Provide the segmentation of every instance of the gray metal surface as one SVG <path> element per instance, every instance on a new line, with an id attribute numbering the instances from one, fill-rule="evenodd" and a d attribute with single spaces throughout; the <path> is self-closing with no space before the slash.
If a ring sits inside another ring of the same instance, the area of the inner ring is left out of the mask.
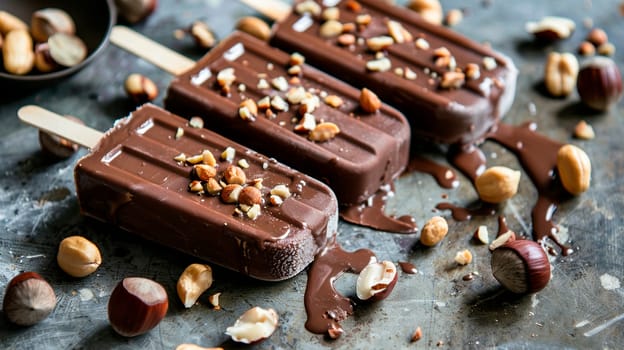
<path id="1" fill-rule="evenodd" d="M 36 103 L 62 114 L 76 115 L 98 130 L 106 130 L 115 120 L 133 110 L 122 89 L 124 78 L 131 72 L 140 72 L 154 79 L 162 91 L 156 103 L 160 105 L 171 76 L 111 45 L 90 67 L 63 83 L 16 99 L 3 99 L 0 110 L 0 297 L 10 278 L 24 270 L 37 271 L 50 281 L 58 297 L 58 306 L 50 317 L 34 327 L 22 328 L 12 325 L 0 314 L 0 348 L 21 349 L 35 348 L 172 349 L 181 343 L 233 347 L 224 332 L 242 312 L 253 306 L 274 307 L 281 317 L 278 331 L 257 348 L 336 348 L 351 349 L 429 347 L 452 348 L 620 348 L 624 347 L 624 290 L 619 283 L 624 276 L 624 247 L 620 241 L 624 225 L 621 213 L 624 208 L 623 102 L 606 114 L 591 114 L 579 107 L 577 94 L 565 99 L 553 99 L 543 95 L 540 81 L 547 51 L 574 51 L 587 32 L 586 21 L 605 29 L 619 50 L 614 58 L 624 70 L 624 18 L 618 12 L 619 1 L 539 1 L 458 1 L 443 1 L 445 9 L 462 8 L 467 13 L 456 29 L 511 56 L 520 70 L 516 99 L 505 121 L 515 125 L 527 120 L 537 120 L 538 130 L 559 141 L 580 144 L 591 157 L 593 168 L 592 187 L 586 194 L 564 204 L 554 215 L 575 251 L 571 256 L 553 258 L 553 278 L 544 291 L 532 296 L 516 297 L 502 291 L 490 273 L 488 247 L 472 243 L 471 234 L 479 224 L 487 225 L 491 233 L 497 231 L 496 217 L 477 218 L 467 222 L 450 221 L 450 234 L 440 246 L 425 250 L 416 243 L 419 235 L 394 235 L 341 223 L 339 241 L 348 251 L 363 247 L 373 249 L 381 259 L 413 262 L 420 271 L 415 275 L 401 274 L 393 294 L 381 303 L 356 308 L 356 314 L 343 323 L 346 332 L 339 340 L 330 341 L 306 331 L 303 298 L 306 282 L 306 273 L 281 283 L 259 283 L 215 267 L 215 284 L 195 307 L 185 310 L 178 299 L 174 288 L 179 274 L 194 259 L 143 241 L 112 227 L 79 216 L 72 175 L 73 165 L 84 151 L 65 161 L 52 162 L 41 154 L 35 129 L 19 124 L 15 111 L 22 105 Z M 170 297 L 170 309 L 163 323 L 146 335 L 127 340 L 115 334 L 108 325 L 106 311 L 108 298 L 117 281 L 132 274 L 152 278 L 165 285 Z M 198 18 L 207 20 L 221 39 L 233 29 L 236 18 L 255 12 L 236 1 L 206 0 L 162 0 L 156 13 L 135 29 L 197 60 L 201 55 L 189 38 L 178 42 L 171 33 Z M 475 191 L 463 177 L 459 189 L 442 190 L 429 175 L 413 173 L 400 178 L 388 211 L 413 214 L 420 227 L 433 214 L 436 203 L 446 200 L 466 206 L 476 198 Z M 61 238 L 78 233 L 92 239 L 101 249 L 104 263 L 95 274 L 83 279 L 70 278 L 59 269 L 54 259 Z M 524 23 L 548 15 L 561 15 L 575 20 L 577 29 L 571 38 L 553 45 L 538 46 L 524 30 Z M 511 229 L 526 234 L 531 230 L 530 209 L 537 195 L 527 177 L 523 175 L 519 194 L 500 209 Z M 490 165 L 499 164 L 520 168 L 512 155 L 493 143 L 483 144 Z M 580 118 L 592 123 L 598 136 L 592 141 L 573 140 L 570 132 Z M 456 252 L 467 247 L 474 253 L 474 261 L 466 267 L 457 267 L 453 260 Z M 208 307 L 207 295 L 221 291 L 221 311 Z M 416 344 L 408 342 L 417 325 L 422 328 L 423 338 Z M 349 290 L 354 277 L 346 276 L 338 283 L 343 290 Z M 474 270 L 480 274 L 472 281 L 463 281 L 461 277 Z M 432 154 L 438 161 L 445 163 L 443 155 Z"/>

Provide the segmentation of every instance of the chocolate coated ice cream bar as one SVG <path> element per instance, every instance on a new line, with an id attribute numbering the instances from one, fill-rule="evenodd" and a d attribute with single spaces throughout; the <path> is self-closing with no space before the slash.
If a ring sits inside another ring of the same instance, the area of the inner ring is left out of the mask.
<path id="1" fill-rule="evenodd" d="M 395 178 L 405 169 L 409 155 L 410 133 L 409 123 L 400 112 L 384 104 L 369 90 L 358 90 L 304 63 L 305 57 L 295 53 L 290 55 L 246 34 L 235 32 L 214 48 L 191 69 L 175 77 L 169 88 L 165 102 L 166 108 L 185 117 L 202 116 L 206 127 L 277 159 L 328 184 L 336 194 L 341 205 L 356 205 L 362 203 Z"/>
<path id="2" fill-rule="evenodd" d="M 383 100 L 403 112 L 412 126 L 412 137 L 423 137 L 440 143 L 469 143 L 481 140 L 484 135 L 509 109 L 514 97 L 517 71 L 511 60 L 485 46 L 441 26 L 428 23 L 417 14 L 406 9 L 378 0 L 304 0 L 297 0 L 290 15 L 275 25 L 271 43 L 287 51 L 297 51 L 305 55 L 310 63 L 355 86 L 366 87 L 377 92 Z"/>
<path id="3" fill-rule="evenodd" d="M 240 145 L 206 129 L 192 127 L 187 120 L 152 105 L 144 105 L 127 117 L 118 121 L 114 127 L 104 134 L 89 154 L 80 160 L 75 167 L 75 180 L 80 207 L 83 214 L 118 226 L 142 237 L 258 279 L 274 281 L 292 277 L 305 268 L 315 256 L 336 234 L 338 217 L 336 197 L 327 186 L 314 179 Z"/>

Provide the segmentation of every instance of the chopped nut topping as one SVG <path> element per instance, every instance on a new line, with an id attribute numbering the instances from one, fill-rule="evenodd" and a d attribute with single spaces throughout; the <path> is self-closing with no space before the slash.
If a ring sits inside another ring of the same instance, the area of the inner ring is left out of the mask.
<path id="1" fill-rule="evenodd" d="M 282 199 L 286 199 L 286 198 L 290 197 L 291 194 L 289 189 L 286 185 L 282 184 L 278 184 L 280 185 L 277 185 L 271 189 L 270 194 L 273 195 L 277 196 Z"/>
<path id="2" fill-rule="evenodd" d="M 404 72 L 404 69 L 400 67 L 398 67 L 394 69 L 394 73 L 398 76 L 403 76 Z"/>
<path id="3" fill-rule="evenodd" d="M 376 36 L 378 37 L 373 37 L 366 40 L 366 43 L 369 50 L 374 51 L 380 51 L 393 44 L 394 42 L 393 38 L 388 36 Z"/>
<path id="4" fill-rule="evenodd" d="M 239 84 L 237 88 L 239 92 L 245 92 L 246 90 L 246 85 L 242 83 L 240 84 Z"/>
<path id="5" fill-rule="evenodd" d="M 417 327 L 413 334 L 411 338 L 411 342 L 415 342 L 421 339 L 422 337 L 422 332 L 421 327 Z"/>
<path id="6" fill-rule="evenodd" d="M 210 150 L 204 150 L 202 153 L 202 163 L 205 164 L 212 166 L 216 166 L 216 160 L 214 156 Z"/>
<path id="7" fill-rule="evenodd" d="M 484 68 L 488 71 L 490 71 L 496 68 L 497 67 L 497 63 L 495 59 L 492 57 L 486 56 L 488 57 L 484 57 L 482 61 Z"/>
<path id="8" fill-rule="evenodd" d="M 197 180 L 194 180 L 189 183 L 189 191 L 191 192 L 198 193 L 203 191 L 203 187 L 201 181 Z"/>
<path id="9" fill-rule="evenodd" d="M 313 113 L 315 109 L 319 107 L 320 105 L 320 101 L 318 96 L 310 94 L 306 94 L 306 98 L 303 98 L 305 99 L 301 101 L 301 106 L 299 111 L 301 115 L 305 114 L 306 113 Z"/>
<path id="10" fill-rule="evenodd" d="M 215 168 L 209 165 L 205 164 L 197 164 L 193 166 L 193 173 L 199 180 L 206 181 L 211 178 L 215 177 L 217 172 Z"/>
<path id="11" fill-rule="evenodd" d="M 454 260 L 460 265 L 466 265 L 472 262 L 472 254 L 470 250 L 466 249 L 465 250 L 457 252 L 455 257 Z"/>
<path id="12" fill-rule="evenodd" d="M 256 117 L 257 117 L 258 109 L 256 103 L 251 99 L 246 99 L 240 103 L 239 110 L 239 115 L 243 120 L 250 121 L 255 121 Z"/>
<path id="13" fill-rule="evenodd" d="M 177 140 L 181 138 L 184 134 L 184 130 L 185 129 L 178 127 L 176 131 L 175 138 Z"/>
<path id="14" fill-rule="evenodd" d="M 345 7 L 351 11 L 356 13 L 361 11 L 361 6 L 358 1 L 352 0 L 348 0 Z"/>
<path id="15" fill-rule="evenodd" d="M 409 80 L 414 80 L 417 78 L 417 74 L 412 70 L 408 68 L 406 68 L 404 73 L 404 77 Z"/>
<path id="16" fill-rule="evenodd" d="M 418 49 L 425 50 L 426 50 L 430 48 L 430 45 L 428 41 L 423 38 L 419 38 L 415 41 L 415 45 Z"/>
<path id="17" fill-rule="evenodd" d="M 381 106 L 381 102 L 375 93 L 370 90 L 364 87 L 361 91 L 359 100 L 360 106 L 365 112 L 370 113 L 375 113 Z"/>
<path id="18" fill-rule="evenodd" d="M 351 33 L 355 32 L 356 28 L 356 27 L 355 23 L 349 22 L 343 24 L 343 33 Z"/>
<path id="19" fill-rule="evenodd" d="M 323 37 L 327 38 L 336 36 L 340 35 L 343 31 L 343 25 L 339 22 L 335 20 L 329 20 L 327 21 L 321 25 L 320 30 L 320 35 Z"/>
<path id="20" fill-rule="evenodd" d="M 287 92 L 286 97 L 289 103 L 294 104 L 298 104 L 302 102 L 306 97 L 306 92 L 304 88 L 300 86 L 299 87 L 293 88 L 292 88 Z"/>
<path id="21" fill-rule="evenodd" d="M 316 3 L 317 2 L 311 0 L 307 0 L 300 3 L 296 5 L 295 10 L 296 14 L 302 15 L 306 13 L 308 13 L 315 16 L 321 14 L 321 9 L 320 5 Z"/>
<path id="22" fill-rule="evenodd" d="M 228 67 L 218 72 L 217 77 L 217 81 L 221 87 L 228 87 L 235 81 L 236 77 L 234 73 L 234 68 Z"/>
<path id="23" fill-rule="evenodd" d="M 182 163 L 186 161 L 186 155 L 183 153 L 181 153 L 179 154 L 173 158 L 174 160 L 178 162 L 182 162 Z"/>
<path id="24" fill-rule="evenodd" d="M 450 57 L 452 56 L 449 50 L 445 47 L 439 47 L 433 51 L 433 53 L 436 58 L 443 57 Z"/>
<path id="25" fill-rule="evenodd" d="M 244 106 L 239 108 L 239 114 L 240 118 L 244 120 L 253 122 L 256 119 L 254 115 L 250 112 L 248 107 Z"/>
<path id="26" fill-rule="evenodd" d="M 206 183 L 205 187 L 207 192 L 211 195 L 215 196 L 219 195 L 223 188 L 215 178 L 210 178 Z"/>
<path id="27" fill-rule="evenodd" d="M 221 294 L 220 292 L 212 294 L 208 298 L 208 300 L 215 310 L 220 310 L 221 308 L 220 304 L 219 303 L 219 298 Z"/>
<path id="28" fill-rule="evenodd" d="M 243 188 L 241 185 L 237 184 L 227 184 L 222 190 L 220 194 L 221 199 L 226 203 L 237 203 L 240 193 L 241 192 Z"/>
<path id="29" fill-rule="evenodd" d="M 300 65 L 304 64 L 305 60 L 305 57 L 301 54 L 297 52 L 295 52 L 290 55 L 290 61 L 289 63 L 291 66 Z"/>
<path id="30" fill-rule="evenodd" d="M 229 165 L 225 170 L 223 174 L 223 178 L 227 184 L 237 184 L 242 185 L 246 183 L 246 175 L 243 169 L 238 166 L 234 165 Z"/>
<path id="31" fill-rule="evenodd" d="M 367 25 L 371 23 L 372 19 L 372 17 L 368 14 L 361 14 L 356 17 L 356 21 L 355 22 L 360 25 Z"/>
<path id="32" fill-rule="evenodd" d="M 335 7 L 328 7 L 323 11 L 321 16 L 323 20 L 327 21 L 328 20 L 338 20 L 340 17 L 340 12 L 339 8 Z"/>
<path id="33" fill-rule="evenodd" d="M 241 168 L 245 169 L 249 168 L 250 165 L 249 164 L 247 160 L 245 159 L 240 159 L 237 163 Z"/>
<path id="34" fill-rule="evenodd" d="M 388 21 L 387 25 L 389 34 L 393 38 L 396 43 L 402 43 L 413 40 L 413 36 L 402 26 L 402 24 L 396 21 Z"/>
<path id="35" fill-rule="evenodd" d="M 246 205 L 251 206 L 255 204 L 262 204 L 262 195 L 259 189 L 253 186 L 246 186 L 240 192 L 238 200 L 241 205 Z"/>
<path id="36" fill-rule="evenodd" d="M 189 126 L 193 128 L 203 128 L 204 124 L 204 122 L 202 118 L 198 116 L 194 116 L 190 118 L 189 122 Z"/>
<path id="37" fill-rule="evenodd" d="M 479 65 L 478 65 L 474 63 L 468 63 L 466 66 L 465 72 L 466 78 L 470 79 L 471 80 L 475 80 L 479 78 L 480 76 L 480 70 Z"/>
<path id="38" fill-rule="evenodd" d="M 258 83 L 257 86 L 258 89 L 266 89 L 270 88 L 270 86 L 266 80 L 267 79 L 261 78 L 260 78 Z"/>
<path id="39" fill-rule="evenodd" d="M 271 105 L 275 110 L 280 111 L 288 111 L 289 107 L 288 103 L 285 101 L 279 96 L 274 96 L 271 100 Z"/>
<path id="40" fill-rule="evenodd" d="M 316 125 L 316 123 L 315 116 L 311 114 L 307 113 L 306 112 L 294 129 L 297 132 L 307 133 L 315 129 Z"/>
<path id="41" fill-rule="evenodd" d="M 387 71 L 391 69 L 391 62 L 388 58 L 384 57 L 383 58 L 372 60 L 367 62 L 366 64 L 366 68 L 371 71 L 378 72 L 382 72 Z"/>
<path id="42" fill-rule="evenodd" d="M 282 76 L 278 77 L 277 77 L 271 80 L 271 84 L 272 84 L 274 88 L 280 91 L 285 91 L 288 89 L 289 85 L 287 79 Z"/>
<path id="43" fill-rule="evenodd" d="M 315 128 L 310 133 L 308 137 L 311 141 L 320 142 L 324 142 L 332 139 L 336 137 L 336 136 L 340 131 L 339 127 L 335 124 L 330 122 L 325 122 L 323 123 L 317 124 Z"/>
<path id="44" fill-rule="evenodd" d="M 297 75 L 301 74 L 302 70 L 301 66 L 299 65 L 295 65 L 291 67 L 287 70 L 287 73 L 290 75 Z"/>
<path id="45" fill-rule="evenodd" d="M 328 105 L 334 108 L 339 108 L 343 103 L 343 101 L 339 96 L 335 95 L 327 95 L 329 96 L 325 97 L 324 102 Z"/>
<path id="46" fill-rule="evenodd" d="M 192 156 L 186 158 L 186 162 L 190 163 L 191 164 L 195 164 L 199 163 L 203 161 L 203 156 L 204 155 L 201 154 Z"/>
<path id="47" fill-rule="evenodd" d="M 260 110 L 264 110 L 267 109 L 271 107 L 271 100 L 269 96 L 266 96 L 262 98 L 257 102 L 257 106 Z"/>
<path id="48" fill-rule="evenodd" d="M 446 89 L 459 88 L 463 85 L 465 81 L 465 77 L 464 73 L 458 72 L 445 72 L 442 77 L 442 79 L 439 86 Z"/>
<path id="49" fill-rule="evenodd" d="M 280 196 L 276 195 L 271 195 L 269 198 L 271 205 L 276 206 L 280 206 L 282 203 L 283 205 L 283 200 Z"/>
<path id="50" fill-rule="evenodd" d="M 343 46 L 347 46 L 352 45 L 354 44 L 356 39 L 354 35 L 352 34 L 341 34 L 337 39 L 337 43 Z"/>
<path id="51" fill-rule="evenodd" d="M 261 178 L 256 178 L 251 181 L 252 183 L 251 185 L 259 189 L 260 191 L 263 187 L 263 179 Z"/>
<path id="52" fill-rule="evenodd" d="M 227 147 L 222 153 L 221 155 L 221 159 L 230 162 L 234 159 L 235 155 L 235 149 L 231 147 Z"/>
<path id="53" fill-rule="evenodd" d="M 261 208 L 259 204 L 255 204 L 247 211 L 247 215 L 250 219 L 254 220 L 259 216 L 261 212 Z"/>
<path id="54" fill-rule="evenodd" d="M 459 9 L 452 9 L 447 12 L 447 13 L 445 17 L 445 21 L 446 25 L 451 26 L 451 27 L 456 25 L 460 23 L 463 19 L 463 11 Z"/>

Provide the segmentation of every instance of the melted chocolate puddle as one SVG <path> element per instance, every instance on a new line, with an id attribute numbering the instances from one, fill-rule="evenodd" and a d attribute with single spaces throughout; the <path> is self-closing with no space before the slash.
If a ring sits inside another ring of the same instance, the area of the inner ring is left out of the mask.
<path id="1" fill-rule="evenodd" d="M 317 256 L 308 271 L 308 280 L 305 293 L 305 306 L 307 314 L 306 329 L 314 334 L 329 334 L 333 339 L 343 332 L 339 323 L 353 313 L 353 306 L 350 299 L 337 292 L 332 283 L 345 272 L 358 273 L 374 259 L 376 255 L 369 249 L 360 249 L 354 252 L 347 252 L 338 244 L 334 242 L 327 247 L 324 251 Z"/>
<path id="2" fill-rule="evenodd" d="M 390 193 L 386 189 L 382 188 L 366 202 L 355 206 L 346 207 L 340 208 L 340 214 L 343 219 L 351 223 L 383 231 L 399 233 L 412 233 L 417 232 L 418 228 L 413 217 L 409 215 L 405 215 L 397 218 L 385 214 L 385 206 Z M 394 192 L 394 186 L 392 183 L 390 186 L 391 191 Z"/>
<path id="3" fill-rule="evenodd" d="M 535 186 L 538 192 L 538 199 L 532 210 L 533 236 L 536 241 L 541 241 L 547 237 L 560 247 L 564 256 L 571 252 L 570 248 L 561 242 L 555 234 L 558 230 L 557 226 L 552 222 L 552 216 L 557 209 L 557 205 L 569 196 L 562 188 L 555 175 L 557 153 L 562 144 L 535 132 L 536 124 L 530 121 L 519 126 L 513 126 L 501 123 L 491 132 L 485 138 L 495 141 L 515 154 L 523 168 Z M 480 149 L 475 146 L 469 146 L 450 155 L 451 162 L 474 183 L 475 179 L 485 168 L 485 157 Z M 460 208 L 448 203 L 442 203 L 437 206 L 438 209 L 451 209 L 455 220 L 467 220 L 473 215 L 482 214 L 481 209 L 488 207 L 484 205 L 478 210 L 471 210 Z M 492 215 L 491 211 L 487 210 L 486 215 Z"/>

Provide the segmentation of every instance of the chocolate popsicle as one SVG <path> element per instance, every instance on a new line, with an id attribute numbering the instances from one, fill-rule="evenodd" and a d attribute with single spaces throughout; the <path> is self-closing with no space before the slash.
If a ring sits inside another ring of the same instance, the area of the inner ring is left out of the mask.
<path id="1" fill-rule="evenodd" d="M 305 268 L 322 248 L 335 237 L 338 218 L 336 197 L 327 186 L 314 179 L 244 147 L 208 130 L 190 127 L 187 120 L 152 105 L 144 105 L 127 117 L 117 122 L 115 126 L 103 135 L 89 128 L 93 141 L 71 140 L 92 148 L 91 152 L 77 163 L 75 170 L 77 194 L 82 213 L 102 221 L 109 222 L 144 238 L 261 280 L 277 281 L 292 277 Z M 36 106 L 28 106 L 20 110 L 20 117 L 39 113 Z M 213 174 L 205 176 L 210 170 L 212 160 L 207 151 L 214 156 Z M 214 183 L 223 188 L 220 192 L 212 193 Z M 224 194 L 238 191 L 238 196 Z M 85 134 L 82 128 L 77 134 Z"/>
<path id="2" fill-rule="evenodd" d="M 166 108 L 186 117 L 203 116 L 205 126 L 273 157 L 328 184 L 335 192 L 340 204 L 344 206 L 358 205 L 374 195 L 382 186 L 390 183 L 405 169 L 409 154 L 410 133 L 408 121 L 398 111 L 384 104 L 372 111 L 360 103 L 360 95 L 365 94 L 336 79 L 303 63 L 304 57 L 288 54 L 244 33 L 235 32 L 204 56 L 192 69 L 175 77 L 170 86 L 165 101 Z M 315 137 L 316 129 L 323 126 L 338 133 L 324 138 Z"/>
<path id="3" fill-rule="evenodd" d="M 355 86 L 366 87 L 377 92 L 383 100 L 403 112 L 411 123 L 413 137 L 423 137 L 432 141 L 449 144 L 459 143 L 464 144 L 482 141 L 483 137 L 509 109 L 514 99 L 517 71 L 510 59 L 447 28 L 426 22 L 417 14 L 406 9 L 377 0 L 342 1 L 298 0 L 289 15 L 274 26 L 271 44 L 288 51 L 297 51 L 305 55 L 310 63 Z M 244 1 L 255 7 L 258 1 Z"/>

